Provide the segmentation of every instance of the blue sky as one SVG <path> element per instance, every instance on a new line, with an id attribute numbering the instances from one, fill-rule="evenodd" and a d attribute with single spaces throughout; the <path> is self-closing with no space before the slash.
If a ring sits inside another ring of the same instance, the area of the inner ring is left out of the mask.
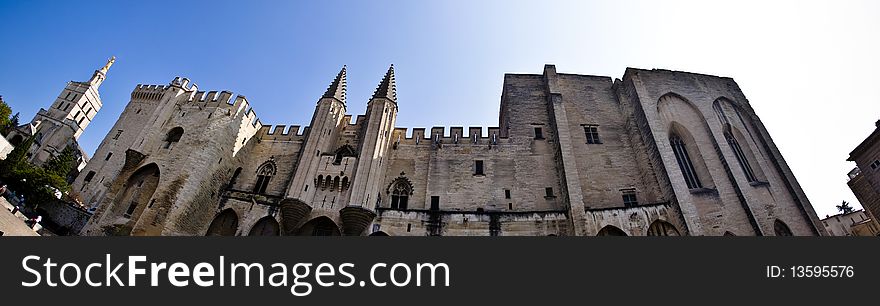
<path id="1" fill-rule="evenodd" d="M 764 122 L 820 216 L 834 213 L 834 206 L 842 200 L 858 203 L 846 185 L 846 173 L 855 165 L 846 161 L 849 152 L 874 129 L 873 122 L 880 118 L 880 75 L 875 73 L 880 69 L 880 3 L 867 1 L 720 1 L 322 1 L 318 2 L 276 1 L 0 1 L 0 10 L 0 95 L 28 121 L 39 108 L 49 106 L 68 80 L 84 81 L 113 54 L 118 58 L 100 92 L 105 105 L 80 140 L 86 151 L 94 151 L 126 104 L 135 84 L 166 84 L 176 76 L 187 76 L 205 90 L 229 90 L 248 97 L 264 124 L 308 124 L 314 104 L 343 64 L 348 65 L 348 112 L 359 115 L 389 64 L 394 63 L 401 107 L 397 122 L 400 127 L 463 126 L 496 126 L 503 73 L 540 73 L 544 63 L 555 63 L 559 72 L 621 77 L 626 67 L 671 69 L 734 77 Z"/>

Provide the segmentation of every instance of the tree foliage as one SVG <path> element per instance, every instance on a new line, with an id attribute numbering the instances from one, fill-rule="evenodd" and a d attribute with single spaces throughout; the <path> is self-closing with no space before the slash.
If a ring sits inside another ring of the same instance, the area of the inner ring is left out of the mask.
<path id="1" fill-rule="evenodd" d="M 4 136 L 8 134 L 9 130 L 10 123 L 11 121 L 10 116 L 12 112 L 11 108 L 0 98 L 0 127 L 2 127 L 3 133 Z M 17 122 L 17 117 L 16 120 Z"/>
<path id="2" fill-rule="evenodd" d="M 30 137 L 8 154 L 6 160 L 0 161 L 0 179 L 8 185 L 10 189 L 24 196 L 27 204 L 35 204 L 44 203 L 55 199 L 55 189 L 64 192 L 68 191 L 67 174 L 73 169 L 75 161 L 72 148 L 68 147 L 60 154 L 49 161 L 42 167 L 35 166 L 27 161 L 27 152 L 34 142 L 34 137 Z"/>
<path id="3" fill-rule="evenodd" d="M 845 214 L 846 214 L 850 213 L 854 211 L 853 207 L 850 206 L 848 202 L 844 200 L 840 205 L 836 205 L 836 208 L 841 212 Z"/>

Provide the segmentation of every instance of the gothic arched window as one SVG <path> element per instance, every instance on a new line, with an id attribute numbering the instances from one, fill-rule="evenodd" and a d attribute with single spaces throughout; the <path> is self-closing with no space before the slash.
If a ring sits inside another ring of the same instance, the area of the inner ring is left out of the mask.
<path id="1" fill-rule="evenodd" d="M 412 192 L 408 185 L 402 182 L 398 182 L 392 187 L 391 194 L 391 209 L 399 209 L 403 210 L 407 209 L 408 203 L 408 197 Z"/>
<path id="2" fill-rule="evenodd" d="M 678 134 L 673 133 L 670 137 L 670 143 L 680 169 L 689 189 L 703 188 L 689 154 L 685 143 Z"/>
<path id="3" fill-rule="evenodd" d="M 276 172 L 276 168 L 274 162 L 270 161 L 267 161 L 258 169 L 257 174 L 257 180 L 253 190 L 254 193 L 263 194 L 266 190 L 270 180 L 274 176 Z"/>

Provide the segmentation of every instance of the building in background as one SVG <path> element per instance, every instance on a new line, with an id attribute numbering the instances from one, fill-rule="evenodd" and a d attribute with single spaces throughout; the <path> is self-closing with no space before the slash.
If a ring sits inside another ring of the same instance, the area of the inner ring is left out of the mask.
<path id="1" fill-rule="evenodd" d="M 77 170 L 82 169 L 88 161 L 88 156 L 79 145 L 78 139 L 100 109 L 102 105 L 98 89 L 106 78 L 109 69 L 115 61 L 114 56 L 101 68 L 95 71 L 90 79 L 85 82 L 70 81 L 62 91 L 48 110 L 41 108 L 31 121 L 16 128 L 5 137 L 13 146 L 17 146 L 30 137 L 34 137 L 34 143 L 28 152 L 28 159 L 31 163 L 40 166 L 62 152 L 66 147 L 70 146 L 75 149 L 74 153 L 77 163 Z"/>
<path id="2" fill-rule="evenodd" d="M 848 161 L 855 161 L 856 167 L 848 173 L 848 185 L 856 197 L 872 219 L 877 220 L 876 216 L 880 216 L 880 119 L 875 124 L 876 128 L 870 135 L 851 152 Z"/>
<path id="3" fill-rule="evenodd" d="M 831 216 L 827 216 L 822 222 L 830 236 L 877 236 L 880 232 L 880 225 L 863 210 L 859 210 L 848 213 L 843 213 Z"/>
<path id="4" fill-rule="evenodd" d="M 187 79 L 179 77 L 164 85 L 136 85 L 129 103 L 72 186 L 96 212 L 81 233 L 87 235 L 426 235 L 538 236 L 553 235 L 731 235 L 754 236 L 826 235 L 826 231 L 772 139 L 733 78 L 664 70 L 627 69 L 623 78 L 557 73 L 554 65 L 546 65 L 542 74 L 508 74 L 504 76 L 498 127 L 400 128 L 395 125 L 399 108 L 418 108 L 418 101 L 398 101 L 393 65 L 384 75 L 373 95 L 366 100 L 366 114 L 354 116 L 347 113 L 346 68 L 342 69 L 318 101 L 309 127 L 262 124 L 247 98 L 227 91 L 202 91 Z"/>

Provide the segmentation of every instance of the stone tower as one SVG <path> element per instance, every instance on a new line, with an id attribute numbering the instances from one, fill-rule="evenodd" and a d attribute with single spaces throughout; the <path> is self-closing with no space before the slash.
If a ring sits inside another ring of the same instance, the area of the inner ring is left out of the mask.
<path id="1" fill-rule="evenodd" d="M 115 57 L 111 57 L 104 66 L 94 72 L 91 78 L 85 82 L 70 81 L 56 99 L 48 110 L 41 108 L 30 122 L 20 126 L 6 137 L 13 145 L 17 145 L 28 137 L 35 136 L 35 143 L 29 152 L 30 161 L 39 166 L 69 146 L 73 146 L 79 154 L 80 168 L 85 164 L 86 160 L 77 143 L 78 138 L 93 119 L 102 106 L 98 89 L 106 79 L 108 71 L 115 61 Z"/>

